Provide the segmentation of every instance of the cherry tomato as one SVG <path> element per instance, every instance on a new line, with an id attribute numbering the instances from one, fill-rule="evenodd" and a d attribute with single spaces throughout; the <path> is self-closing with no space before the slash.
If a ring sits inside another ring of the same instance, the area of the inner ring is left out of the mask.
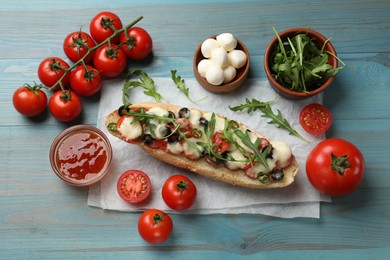
<path id="1" fill-rule="evenodd" d="M 148 56 L 152 49 L 152 39 L 148 32 L 142 28 L 138 27 L 132 27 L 127 30 L 127 37 L 125 32 L 120 35 L 120 42 L 121 48 L 125 53 L 127 57 L 136 60 L 140 60 Z"/>
<path id="2" fill-rule="evenodd" d="M 332 196 L 338 197 L 347 195 L 354 191 L 360 184 L 364 176 L 365 164 L 363 156 L 359 149 L 353 144 L 343 139 L 337 138 L 331 138 L 321 141 L 310 153 L 306 162 L 306 172 L 309 180 L 314 187 L 320 192 Z"/>
<path id="3" fill-rule="evenodd" d="M 41 82 L 46 86 L 50 88 L 54 86 L 61 78 L 70 67 L 65 61 L 60 58 L 56 57 L 50 57 L 45 59 L 39 64 L 38 69 L 38 76 Z M 63 86 L 65 86 L 69 81 L 70 75 L 68 72 L 61 81 Z M 53 89 L 55 90 L 59 89 L 59 85 L 55 85 L 57 86 Z"/>
<path id="4" fill-rule="evenodd" d="M 230 147 L 230 143 L 227 141 L 223 139 L 223 135 L 221 132 L 217 132 L 213 135 L 212 140 L 213 144 L 215 145 L 214 148 L 214 152 L 218 152 L 222 153 L 226 152 L 229 148 Z"/>
<path id="5" fill-rule="evenodd" d="M 197 191 L 196 187 L 190 179 L 185 176 L 181 175 L 173 175 L 166 180 L 162 188 L 162 197 L 165 203 L 172 209 L 180 211 L 181 210 L 185 210 L 191 207 L 196 199 Z"/>
<path id="6" fill-rule="evenodd" d="M 93 38 L 97 43 L 101 43 L 109 37 L 114 34 L 114 32 L 113 28 L 115 28 L 115 30 L 120 30 L 123 26 L 121 21 L 119 17 L 115 14 L 111 12 L 105 11 L 99 13 L 94 17 L 91 20 L 89 27 L 90 32 Z M 118 43 L 119 39 L 119 34 L 118 36 L 112 39 L 111 42 L 114 43 Z"/>
<path id="7" fill-rule="evenodd" d="M 80 98 L 73 92 L 69 90 L 63 91 L 58 89 L 51 97 L 49 101 L 49 110 L 52 115 L 59 121 L 63 122 L 67 122 L 71 121 L 75 119 L 80 115 L 82 108 L 82 104 Z"/>
<path id="8" fill-rule="evenodd" d="M 89 49 L 90 49 L 96 46 L 96 45 L 92 37 L 88 34 L 84 32 L 80 31 L 78 32 L 73 32 L 67 35 L 64 40 L 63 45 L 63 49 L 65 54 L 72 62 L 76 62 L 85 56 Z M 93 50 L 84 60 L 85 63 L 89 63 L 92 60 L 94 52 Z"/>
<path id="9" fill-rule="evenodd" d="M 137 170 L 128 170 L 123 173 L 118 180 L 117 185 L 117 191 L 121 198 L 130 203 L 139 203 L 144 201 L 150 195 L 151 189 L 151 184 L 150 180 L 148 176 L 145 172 Z"/>
<path id="10" fill-rule="evenodd" d="M 91 96 L 97 93 L 101 89 L 102 83 L 102 79 L 100 75 L 97 70 L 93 67 L 89 65 L 80 65 L 73 69 L 70 76 L 70 86 L 74 92 L 81 96 Z"/>
<path id="11" fill-rule="evenodd" d="M 37 116 L 45 110 L 47 105 L 47 97 L 45 93 L 37 85 L 33 86 L 26 85 L 17 89 L 16 90 L 13 95 L 13 104 L 16 110 L 23 115 L 29 117 Z"/>
<path id="12" fill-rule="evenodd" d="M 138 223 L 138 230 L 140 235 L 143 239 L 149 243 L 156 244 L 166 241 L 169 237 L 172 231 L 173 227 L 173 223 L 169 215 L 160 210 L 156 209 L 149 209 L 144 212 L 140 217 Z"/>
<path id="13" fill-rule="evenodd" d="M 324 105 L 316 103 L 312 103 L 304 107 L 301 111 L 299 117 L 300 123 L 305 130 L 306 131 L 311 134 L 321 134 L 328 130 L 332 123 L 332 116 L 330 112 Z"/>
<path id="14" fill-rule="evenodd" d="M 115 77 L 122 73 L 125 69 L 127 64 L 127 60 L 126 56 L 122 50 L 115 44 L 111 44 L 111 47 L 107 44 L 96 50 L 93 62 L 95 67 L 103 77 Z"/>

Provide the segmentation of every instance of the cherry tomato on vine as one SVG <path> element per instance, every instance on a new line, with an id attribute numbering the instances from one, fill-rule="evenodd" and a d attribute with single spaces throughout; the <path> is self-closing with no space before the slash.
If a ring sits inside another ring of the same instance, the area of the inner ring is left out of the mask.
<path id="1" fill-rule="evenodd" d="M 40 89 L 41 87 L 37 85 L 32 86 L 25 84 L 27 85 L 17 88 L 13 95 L 13 104 L 16 110 L 21 114 L 25 116 L 30 117 L 36 116 L 43 112 L 46 108 L 47 104 L 47 97 L 44 91 Z"/>
<path id="2" fill-rule="evenodd" d="M 62 78 L 61 82 L 64 87 L 69 82 L 70 74 L 68 73 L 64 73 L 71 67 L 65 61 L 60 58 L 56 57 L 50 57 L 45 59 L 39 64 L 38 69 L 38 76 L 40 81 L 46 86 L 50 88 L 52 87 Z M 59 85 L 55 85 L 57 86 L 52 90 L 56 90 L 59 89 Z M 65 76 L 63 75 L 66 74 Z"/>
<path id="3" fill-rule="evenodd" d="M 142 202 L 147 199 L 150 194 L 151 190 L 151 184 L 150 180 L 148 176 L 145 172 L 137 170 L 128 170 L 123 173 L 118 180 L 117 185 L 117 191 L 121 198 L 130 203 L 138 203 Z"/>
<path id="4" fill-rule="evenodd" d="M 121 21 L 119 17 L 115 14 L 111 12 L 105 11 L 98 13 L 97 15 L 92 18 L 89 27 L 90 33 L 95 41 L 98 43 L 100 43 L 107 39 L 109 37 L 114 34 L 114 30 L 112 29 L 118 30 L 122 29 L 123 26 Z M 111 40 L 112 43 L 118 43 L 119 39 L 119 35 L 118 35 Z"/>
<path id="5" fill-rule="evenodd" d="M 183 175 L 173 175 L 166 180 L 162 188 L 162 197 L 165 203 L 172 209 L 180 211 L 181 210 L 185 210 L 191 207 L 196 199 L 197 191 L 196 187 L 190 179 Z"/>
<path id="6" fill-rule="evenodd" d="M 49 110 L 52 115 L 59 121 L 63 122 L 67 122 L 71 121 L 75 119 L 80 115 L 82 108 L 82 104 L 80 99 L 73 91 L 67 90 L 66 91 L 58 90 L 51 97 L 49 101 Z"/>
<path id="7" fill-rule="evenodd" d="M 169 237 L 172 231 L 173 227 L 173 223 L 169 215 L 160 210 L 156 209 L 149 209 L 144 212 L 140 217 L 138 223 L 138 230 L 141 237 L 146 241 L 153 244 L 157 244 L 166 241 Z"/>
<path id="8" fill-rule="evenodd" d="M 148 32 L 142 28 L 138 27 L 132 27 L 127 30 L 127 36 L 125 32 L 120 35 L 120 43 L 121 49 L 125 52 L 126 56 L 132 59 L 136 60 L 140 60 L 148 56 L 152 49 L 152 39 Z"/>
<path id="9" fill-rule="evenodd" d="M 91 96 L 97 93 L 101 89 L 102 83 L 102 79 L 100 75 L 97 70 L 93 67 L 89 65 L 80 65 L 73 69 L 70 75 L 70 86 L 74 92 L 81 96 Z"/>
<path id="10" fill-rule="evenodd" d="M 330 138 L 322 141 L 311 151 L 307 158 L 306 165 L 306 172 L 309 180 L 314 187 L 320 192 L 332 196 L 338 197 L 347 195 L 353 192 L 360 184 L 364 176 L 365 166 L 364 157 L 358 148 L 353 144 L 343 139 L 337 138 Z"/>
<path id="11" fill-rule="evenodd" d="M 88 50 L 96 46 L 96 45 L 92 37 L 88 34 L 84 32 L 80 31 L 76 32 L 73 32 L 67 35 L 64 40 L 63 45 L 63 49 L 66 56 L 73 62 L 77 62 L 87 54 Z M 89 63 L 93 58 L 94 51 L 92 51 L 84 60 L 85 63 Z"/>
<path id="12" fill-rule="evenodd" d="M 330 112 L 323 104 L 313 103 L 306 106 L 301 110 L 299 118 L 300 123 L 305 130 L 306 131 L 311 134 L 321 134 L 327 131 L 330 127 L 332 123 L 332 116 Z"/>
<path id="13" fill-rule="evenodd" d="M 95 67 L 103 77 L 115 77 L 122 73 L 125 69 L 127 64 L 127 58 L 123 51 L 115 44 L 111 44 L 111 48 L 107 43 L 101 47 L 97 49 L 95 53 L 93 62 Z"/>

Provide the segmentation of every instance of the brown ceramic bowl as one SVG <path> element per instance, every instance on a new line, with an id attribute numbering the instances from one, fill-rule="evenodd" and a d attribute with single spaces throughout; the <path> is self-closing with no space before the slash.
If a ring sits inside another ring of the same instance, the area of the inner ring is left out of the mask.
<path id="1" fill-rule="evenodd" d="M 102 131 L 95 127 L 88 125 L 75 125 L 64 130 L 54 139 L 50 149 L 50 162 L 53 170 L 59 178 L 70 185 L 80 187 L 89 186 L 101 180 L 109 171 L 112 159 L 112 147 L 107 137 Z"/>
<path id="2" fill-rule="evenodd" d="M 272 76 L 271 66 L 271 61 L 273 58 L 273 54 L 275 46 L 278 42 L 278 38 L 275 36 L 271 41 L 267 47 L 264 57 L 264 66 L 265 72 L 270 84 L 274 89 L 278 93 L 282 96 L 289 99 L 305 99 L 315 95 L 324 91 L 333 81 L 335 77 L 331 77 L 328 79 L 319 87 L 306 93 L 302 92 L 291 91 L 286 87 L 282 85 Z M 283 42 L 287 37 L 292 37 L 296 34 L 301 33 L 307 33 L 311 37 L 316 39 L 315 43 L 320 50 L 323 45 L 328 39 L 316 31 L 306 28 L 292 28 L 278 33 Z M 337 59 L 333 56 L 329 55 L 328 59 L 328 63 L 332 65 L 333 68 L 337 68 L 338 64 Z M 328 41 L 324 49 L 332 53 L 336 56 L 336 52 L 332 44 Z"/>
<path id="3" fill-rule="evenodd" d="M 220 85 L 213 85 L 207 82 L 208 81 L 199 74 L 197 67 L 199 62 L 204 58 L 201 52 L 201 43 L 197 48 L 194 55 L 193 68 L 195 77 L 202 87 L 209 91 L 213 93 L 228 93 L 235 90 L 239 88 L 243 85 L 247 78 L 249 72 L 250 62 L 250 56 L 248 51 L 244 44 L 240 40 L 236 38 L 237 42 L 237 46 L 236 49 L 241 50 L 245 53 L 247 57 L 247 61 L 245 65 L 241 68 L 236 70 L 236 76 L 231 82 L 227 83 L 223 83 Z M 209 37 L 216 39 L 217 35 Z"/>

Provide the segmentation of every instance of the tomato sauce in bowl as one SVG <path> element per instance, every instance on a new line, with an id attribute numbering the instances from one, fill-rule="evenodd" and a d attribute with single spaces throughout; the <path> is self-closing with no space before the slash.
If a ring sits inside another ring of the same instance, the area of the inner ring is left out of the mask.
<path id="1" fill-rule="evenodd" d="M 89 186 L 101 180 L 106 175 L 109 170 L 112 158 L 112 150 L 111 145 L 106 136 L 102 131 L 92 126 L 84 125 L 77 125 L 68 128 L 61 132 L 53 141 L 50 151 L 50 160 L 53 170 L 59 178 L 71 185 L 76 186 Z"/>

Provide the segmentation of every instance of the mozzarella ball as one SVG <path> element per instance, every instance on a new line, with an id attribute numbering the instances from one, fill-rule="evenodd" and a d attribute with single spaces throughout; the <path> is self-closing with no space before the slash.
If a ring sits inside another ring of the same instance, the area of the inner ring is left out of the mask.
<path id="1" fill-rule="evenodd" d="M 236 69 L 234 67 L 230 66 L 227 67 L 223 70 L 224 74 L 224 82 L 222 83 L 228 83 L 230 82 L 235 78 L 236 74 Z"/>
<path id="2" fill-rule="evenodd" d="M 235 49 L 237 45 L 237 41 L 231 33 L 222 33 L 216 37 L 216 41 L 220 44 L 221 47 L 225 48 L 226 51 L 231 51 Z"/>
<path id="3" fill-rule="evenodd" d="M 209 38 L 204 41 L 201 46 L 201 51 L 202 55 L 206 58 L 210 58 L 211 56 L 211 52 L 215 49 L 219 47 L 220 47 L 218 42 L 214 39 L 213 38 Z"/>
<path id="4" fill-rule="evenodd" d="M 242 67 L 246 64 L 247 60 L 247 57 L 245 53 L 241 50 L 234 50 L 228 53 L 228 58 L 230 65 L 231 65 L 235 68 L 238 69 Z"/>
<path id="5" fill-rule="evenodd" d="M 210 59 L 214 65 L 221 67 L 222 69 L 227 67 L 229 64 L 228 54 L 226 50 L 224 48 L 220 47 L 215 49 L 211 52 L 211 55 Z"/>
<path id="6" fill-rule="evenodd" d="M 223 83 L 224 79 L 224 73 L 222 69 L 220 67 L 216 66 L 211 66 L 207 71 L 205 75 L 208 82 L 213 85 L 219 85 Z"/>
<path id="7" fill-rule="evenodd" d="M 199 73 L 202 77 L 205 77 L 206 71 L 212 66 L 212 62 L 208 59 L 202 59 L 198 64 L 197 68 Z"/>

